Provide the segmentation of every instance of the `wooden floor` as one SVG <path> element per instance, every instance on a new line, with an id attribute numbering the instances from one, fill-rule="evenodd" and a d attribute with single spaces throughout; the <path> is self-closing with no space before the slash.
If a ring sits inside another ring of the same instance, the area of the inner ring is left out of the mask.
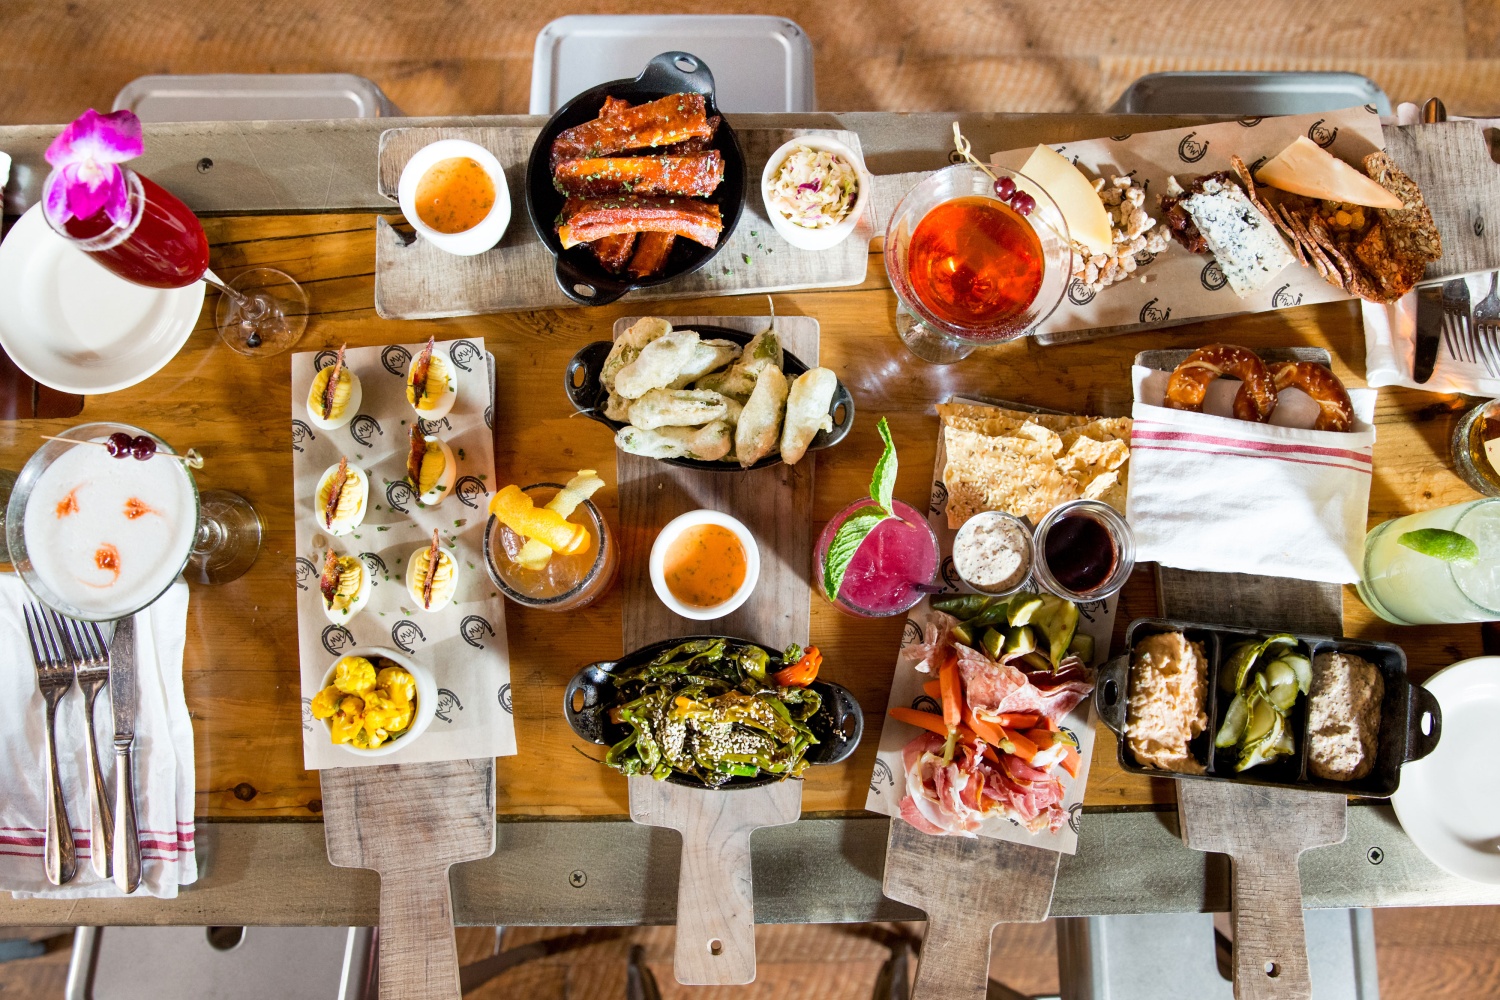
<path id="1" fill-rule="evenodd" d="M 887 0 L 827 4 L 664 1 L 650 6 L 656 13 L 763 13 L 790 17 L 805 29 L 815 45 L 818 107 L 833 110 L 947 110 L 1070 111 L 1103 109 L 1143 73 L 1174 69 L 1318 69 L 1355 71 L 1373 78 L 1396 101 L 1442 96 L 1453 113 L 1500 115 L 1500 0 L 1262 0 L 1250 6 L 1160 0 L 1156 3 L 1059 3 L 1055 0 L 974 0 L 939 5 Z M 354 72 L 373 79 L 409 115 L 525 112 L 534 37 L 543 24 L 562 14 L 641 11 L 642 4 L 546 0 L 380 0 L 0 0 L 0 119 L 7 123 L 62 123 L 88 106 L 107 108 L 122 85 L 145 73 Z M 890 942 L 921 934 L 919 924 L 848 927 L 763 927 L 758 934 L 760 976 L 753 987 L 717 990 L 677 988 L 671 977 L 672 930 L 658 927 L 602 934 L 596 943 L 515 968 L 470 996 L 540 1000 L 623 996 L 628 950 L 639 943 L 665 996 L 840 1000 L 869 997 Z M 1500 996 L 1500 911 L 1490 908 L 1376 911 L 1381 997 L 1396 1000 Z M 1006 930 L 996 936 L 992 974 L 1023 995 L 1057 991 L 1054 929 L 1048 924 Z M 45 956 L 0 965 L 0 999 L 61 997 L 68 950 L 57 941 Z M 462 958 L 477 961 L 497 947 L 493 931 L 468 929 L 458 933 Z M 505 936 L 506 948 L 567 933 L 567 929 L 514 929 Z"/>

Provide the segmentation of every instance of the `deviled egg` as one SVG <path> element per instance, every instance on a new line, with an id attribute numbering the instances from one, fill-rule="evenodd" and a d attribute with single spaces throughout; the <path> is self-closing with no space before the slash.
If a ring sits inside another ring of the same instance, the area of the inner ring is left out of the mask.
<path id="1" fill-rule="evenodd" d="M 419 425 L 415 424 L 410 429 L 406 479 L 418 496 L 418 502 L 424 506 L 437 506 L 452 491 L 457 477 L 457 463 L 453 452 L 449 446 L 435 435 L 423 435 Z"/>
<path id="2" fill-rule="evenodd" d="M 406 396 L 419 418 L 430 421 L 442 420 L 452 409 L 458 393 L 457 372 L 449 359 L 435 351 L 435 338 L 430 338 L 424 348 L 410 363 L 406 379 Z"/>
<path id="3" fill-rule="evenodd" d="M 345 346 L 340 346 L 334 365 L 323 368 L 316 374 L 310 388 L 306 406 L 309 418 L 313 425 L 324 430 L 333 430 L 348 424 L 362 404 L 362 387 L 359 378 L 344 365 Z"/>
<path id="4" fill-rule="evenodd" d="M 456 593 L 458 578 L 458 565 L 455 555 L 452 551 L 441 546 L 438 532 L 435 528 L 430 545 L 418 550 L 409 558 L 405 582 L 411 595 L 421 609 L 430 612 L 440 611 L 450 603 Z"/>
<path id="5" fill-rule="evenodd" d="M 320 479 L 315 496 L 315 512 L 318 524 L 331 535 L 338 536 L 349 534 L 362 523 L 368 507 L 369 481 L 364 471 L 348 463 L 347 457 L 341 457 L 339 464 L 328 469 Z"/>
<path id="6" fill-rule="evenodd" d="M 320 585 L 320 592 L 325 612 L 331 623 L 338 625 L 345 624 L 361 611 L 369 601 L 372 585 L 371 574 L 357 557 L 342 555 L 330 548 L 325 559 Z"/>

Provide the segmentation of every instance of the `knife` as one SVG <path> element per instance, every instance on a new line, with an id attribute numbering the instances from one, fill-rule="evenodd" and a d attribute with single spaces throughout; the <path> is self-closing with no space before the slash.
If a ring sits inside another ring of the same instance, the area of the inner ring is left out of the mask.
<path id="1" fill-rule="evenodd" d="M 118 887 L 127 894 L 133 893 L 139 884 L 141 863 L 136 814 L 132 751 L 137 703 L 136 652 L 134 618 L 128 617 L 117 621 L 110 645 L 109 685 L 114 722 L 116 789 L 114 812 L 113 877 Z"/>
<path id="2" fill-rule="evenodd" d="M 1440 286 L 1425 286 L 1417 289 L 1416 330 L 1412 371 L 1414 381 L 1420 384 L 1426 383 L 1432 376 L 1436 362 L 1444 317 L 1443 300 L 1444 292 Z"/>

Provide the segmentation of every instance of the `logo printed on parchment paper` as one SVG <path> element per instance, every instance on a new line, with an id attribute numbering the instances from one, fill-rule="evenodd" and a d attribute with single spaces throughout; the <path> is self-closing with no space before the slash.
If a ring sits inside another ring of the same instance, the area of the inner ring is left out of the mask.
<path id="1" fill-rule="evenodd" d="M 487 428 L 493 430 L 493 403 L 492 405 L 487 406 L 484 412 L 484 422 Z"/>
<path id="2" fill-rule="evenodd" d="M 1268 156 L 1261 156 L 1248 166 L 1248 170 L 1252 177 L 1259 171 L 1269 158 Z"/>
<path id="3" fill-rule="evenodd" d="M 1120 142 L 1127 140 L 1131 137 L 1132 133 L 1127 133 L 1123 134 L 1110 136 L 1108 138 L 1113 141 Z"/>
<path id="4" fill-rule="evenodd" d="M 305 697 L 301 699 L 302 717 L 302 726 L 304 731 L 311 732 L 314 728 L 314 719 L 311 708 L 311 698 Z"/>
<path id="5" fill-rule="evenodd" d="M 306 590 L 310 588 L 306 581 L 319 578 L 320 574 L 317 565 L 311 560 L 304 557 L 296 557 L 295 563 L 296 575 L 296 585 L 299 590 Z"/>
<path id="6" fill-rule="evenodd" d="M 1376 105 L 1370 104 L 1362 105 L 1366 111 L 1372 114 L 1379 114 L 1379 109 Z"/>
<path id="7" fill-rule="evenodd" d="M 941 713 L 941 707 L 938 701 L 932 697 L 924 693 L 913 700 L 911 706 L 914 710 L 935 713 Z"/>
<path id="8" fill-rule="evenodd" d="M 1237 123 L 1243 127 L 1250 128 L 1256 127 L 1263 121 L 1263 117 L 1246 117 L 1237 120 Z"/>
<path id="9" fill-rule="evenodd" d="M 406 618 L 393 624 L 390 632 L 393 643 L 404 652 L 410 654 L 414 652 L 414 646 L 417 641 L 427 642 L 425 635 L 416 623 Z"/>
<path id="10" fill-rule="evenodd" d="M 1080 834 L 1081 826 L 1082 803 L 1075 803 L 1068 808 L 1068 824 L 1075 836 Z"/>
<path id="11" fill-rule="evenodd" d="M 428 420 L 418 417 L 417 424 L 421 434 L 426 435 L 434 435 L 440 430 L 451 430 L 451 424 L 448 417 L 443 417 L 436 420 Z"/>
<path id="12" fill-rule="evenodd" d="M 497 690 L 497 699 L 500 706 L 507 714 L 513 715 L 512 698 L 512 691 L 510 683 L 505 683 Z"/>
<path id="13" fill-rule="evenodd" d="M 469 615 L 462 620 L 459 629 L 460 634 L 466 643 L 476 648 L 484 648 L 484 635 L 491 637 L 495 635 L 494 629 L 486 619 L 477 615 Z"/>
<path id="14" fill-rule="evenodd" d="M 373 447 L 375 435 L 383 436 L 383 431 L 377 420 L 373 417 L 365 414 L 360 414 L 353 418 L 350 425 L 350 433 L 354 440 L 365 447 Z"/>
<path id="15" fill-rule="evenodd" d="M 389 572 L 387 565 L 381 556 L 373 552 L 360 552 L 357 557 L 364 563 L 371 577 L 371 587 L 376 586 L 380 582 L 373 578 L 378 575 L 383 577 L 388 576 Z"/>
<path id="16" fill-rule="evenodd" d="M 332 350 L 324 350 L 316 353 L 314 359 L 314 364 L 315 372 L 320 371 L 335 364 L 337 359 L 337 352 Z"/>
<path id="17" fill-rule="evenodd" d="M 1307 137 L 1321 147 L 1325 149 L 1334 143 L 1337 137 L 1338 131 L 1337 127 L 1330 129 L 1325 126 L 1325 119 L 1319 119 L 1310 126 L 1307 133 Z"/>
<path id="18" fill-rule="evenodd" d="M 948 497 L 948 491 L 944 483 L 940 481 L 934 481 L 930 497 L 930 512 L 934 515 L 945 513 Z"/>
<path id="19" fill-rule="evenodd" d="M 1211 259 L 1205 265 L 1200 273 L 1200 283 L 1207 291 L 1217 291 L 1227 286 L 1227 278 L 1218 262 Z"/>
<path id="20" fill-rule="evenodd" d="M 321 637 L 322 645 L 332 655 L 340 655 L 346 650 L 354 647 L 356 643 L 352 633 L 341 625 L 329 625 L 322 630 Z"/>
<path id="21" fill-rule="evenodd" d="M 391 345 L 384 348 L 381 353 L 381 361 L 384 368 L 393 375 L 404 379 L 407 373 L 407 368 L 411 361 L 411 354 L 404 347 L 397 345 Z"/>
<path id="22" fill-rule="evenodd" d="M 1158 298 L 1153 298 L 1141 307 L 1138 321 L 1142 324 L 1157 324 L 1166 322 L 1171 314 L 1170 306 L 1164 310 L 1157 307 Z"/>
<path id="23" fill-rule="evenodd" d="M 449 351 L 450 358 L 456 366 L 466 372 L 472 372 L 471 363 L 482 358 L 481 352 L 472 342 L 465 340 L 452 341 Z"/>
<path id="24" fill-rule="evenodd" d="M 1067 297 L 1073 304 L 1081 306 L 1086 305 L 1095 298 L 1097 291 L 1084 283 L 1081 279 L 1073 278 L 1069 283 L 1067 289 Z"/>
<path id="25" fill-rule="evenodd" d="M 1290 284 L 1288 283 L 1277 288 L 1273 294 L 1271 300 L 1272 308 L 1285 308 L 1301 304 L 1303 297 L 1301 292 L 1293 294 L 1289 292 Z"/>
<path id="26" fill-rule="evenodd" d="M 472 508 L 479 508 L 487 492 L 483 482 L 474 476 L 467 475 L 458 479 L 454 487 L 454 493 L 462 503 Z"/>
<path id="27" fill-rule="evenodd" d="M 435 717 L 449 724 L 453 723 L 452 713 L 463 710 L 463 707 L 456 693 L 446 688 L 438 688 L 439 699 L 434 713 Z"/>
<path id="28" fill-rule="evenodd" d="M 883 760 L 877 758 L 873 766 L 869 787 L 871 792 L 879 794 L 883 785 L 894 789 L 895 781 L 893 773 L 889 765 Z"/>
<path id="29" fill-rule="evenodd" d="M 949 555 L 944 557 L 941 568 L 941 574 L 946 590 L 957 591 L 961 588 L 961 581 L 957 573 L 953 558 Z"/>
<path id="30" fill-rule="evenodd" d="M 1209 141 L 1199 141 L 1194 138 L 1196 130 L 1184 136 L 1178 144 L 1178 156 L 1184 163 L 1195 163 L 1203 159 L 1207 152 L 1210 145 Z"/>
<path id="31" fill-rule="evenodd" d="M 901 648 L 917 643 L 921 642 L 923 638 L 922 628 L 912 619 L 907 619 L 903 627 L 902 638 L 900 644 Z"/>
<path id="32" fill-rule="evenodd" d="M 409 513 L 408 504 L 417 502 L 417 495 L 411 484 L 404 480 L 394 480 L 388 483 L 385 491 L 387 500 L 392 509 L 402 513 Z"/>
<path id="33" fill-rule="evenodd" d="M 1153 262 L 1159 254 L 1148 250 L 1142 249 L 1136 253 L 1134 257 L 1137 267 L 1143 267 Z"/>
<path id="34" fill-rule="evenodd" d="M 303 444 L 316 439 L 312 429 L 308 424 L 298 419 L 292 419 L 292 443 L 294 450 L 300 452 L 304 451 Z"/>

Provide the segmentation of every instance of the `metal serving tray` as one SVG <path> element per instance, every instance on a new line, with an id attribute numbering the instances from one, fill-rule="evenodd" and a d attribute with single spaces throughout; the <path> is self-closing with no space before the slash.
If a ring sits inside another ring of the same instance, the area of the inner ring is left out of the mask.
<path id="1" fill-rule="evenodd" d="M 1380 669 L 1385 687 L 1375 765 L 1366 777 L 1344 783 L 1310 776 L 1307 765 L 1307 696 L 1300 696 L 1288 717 L 1296 739 L 1295 754 L 1235 773 L 1235 749 L 1216 750 L 1212 742 L 1230 701 L 1218 684 L 1219 670 L 1233 648 L 1241 642 L 1261 640 L 1280 632 L 1159 618 L 1133 620 L 1126 631 L 1127 652 L 1101 667 L 1094 694 L 1096 708 L 1106 725 L 1119 736 L 1118 763 L 1125 772 L 1150 776 L 1224 781 L 1382 798 L 1390 796 L 1398 788 L 1402 764 L 1425 757 L 1437 746 L 1441 732 L 1441 712 L 1437 699 L 1424 688 L 1408 682 L 1405 652 L 1394 644 L 1293 633 L 1310 659 L 1326 651 L 1357 655 Z M 1202 646 L 1209 662 L 1208 727 L 1188 745 L 1194 757 L 1206 770 L 1204 774 L 1179 773 L 1139 764 L 1124 740 L 1134 649 L 1141 638 L 1177 630 Z"/>

